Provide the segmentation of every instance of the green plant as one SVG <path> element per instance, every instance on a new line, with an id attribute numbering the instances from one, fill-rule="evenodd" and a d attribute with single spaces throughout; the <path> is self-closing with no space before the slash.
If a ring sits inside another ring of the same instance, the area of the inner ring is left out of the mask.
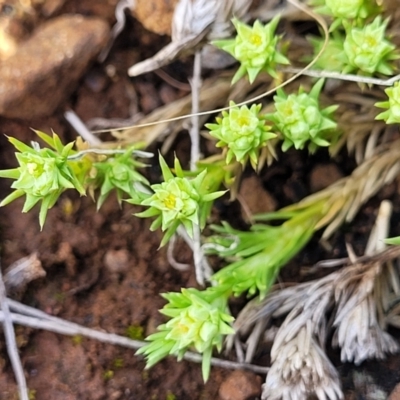
<path id="1" fill-rule="evenodd" d="M 209 286 L 203 289 L 190 288 L 162 295 L 167 302 L 160 312 L 168 318 L 137 353 L 145 356 L 148 369 L 169 354 L 181 359 L 191 348 L 202 354 L 202 372 L 205 381 L 209 376 L 213 349 L 221 350 L 225 336 L 234 333 L 228 303 L 230 296 L 246 295 L 265 299 L 281 268 L 303 248 L 317 230 L 329 224 L 330 233 L 338 227 L 370 193 L 376 181 L 358 191 L 353 189 L 354 181 L 349 181 L 344 185 L 273 213 L 253 217 L 254 224 L 246 231 L 235 229 L 225 222 L 220 226 L 212 226 L 214 233 L 207 240 L 201 236 L 214 201 L 224 194 L 223 184 L 236 194 L 240 173 L 249 165 L 258 172 L 267 151 L 275 157 L 274 146 L 281 139 L 283 152 L 293 147 L 297 150 L 308 148 L 310 152 L 331 145 L 338 136 L 337 124 L 332 118 L 336 105 L 321 108 L 319 99 L 325 80 L 319 79 L 307 93 L 301 85 L 297 93 L 287 93 L 281 88 L 274 97 L 273 112 L 262 113 L 263 104 L 237 105 L 231 100 L 229 108 L 213 123 L 206 124 L 210 135 L 218 140 L 216 146 L 223 151 L 200 161 L 194 171 L 185 171 L 176 156 L 173 168 L 159 155 L 162 178 L 160 183 L 150 183 L 139 171 L 147 165 L 137 159 L 139 145 L 129 146 L 125 149 L 91 149 L 81 143 L 63 145 L 57 135 L 38 134 L 48 147 L 42 148 L 36 143 L 30 147 L 13 138 L 9 139 L 17 150 L 18 168 L 0 171 L 0 177 L 15 179 L 11 187 L 16 190 L 0 203 L 4 205 L 25 194 L 24 213 L 41 201 L 40 226 L 44 224 L 47 212 L 66 189 L 75 189 L 83 196 L 87 191 L 95 198 L 99 209 L 111 192 L 115 190 L 118 203 L 127 202 L 147 209 L 134 215 L 143 218 L 154 218 L 150 230 L 161 228 L 164 234 L 160 246 L 164 246 L 179 230 L 192 247 L 196 258 L 204 249 L 221 258 L 225 264 L 220 270 L 207 276 Z M 387 21 L 378 16 L 371 24 L 362 25 L 360 21 L 370 15 L 370 2 L 363 0 L 346 2 L 326 0 L 324 10 L 335 19 L 335 29 L 322 56 L 315 65 L 326 69 L 367 74 L 392 74 L 398 56 L 394 46 L 386 36 Z M 275 33 L 280 17 L 276 17 L 266 26 L 257 21 L 251 27 L 234 18 L 237 36 L 233 39 L 214 42 L 242 63 L 233 78 L 233 83 L 247 74 L 251 83 L 262 70 L 277 78 L 279 64 L 286 65 L 290 61 L 278 50 L 280 37 Z M 388 100 L 375 105 L 387 109 L 376 117 L 390 123 L 400 123 L 400 87 L 398 83 L 386 90 Z M 142 339 L 143 327 L 131 325 L 125 332 L 132 339 Z M 324 48 L 321 39 L 312 39 L 316 53 Z M 104 379 L 112 378 L 113 370 L 104 372 Z"/>
<path id="2" fill-rule="evenodd" d="M 189 289 L 182 289 L 181 293 L 167 293 L 162 295 L 168 302 L 160 312 L 171 318 L 167 323 L 158 327 L 159 332 L 152 334 L 146 339 L 150 343 L 138 350 L 137 354 L 145 354 L 147 362 L 146 367 L 147 369 L 168 355 L 175 355 L 179 360 L 191 346 L 203 355 L 202 367 L 203 379 L 207 380 L 209 376 L 211 358 L 213 347 L 221 351 L 224 335 L 235 333 L 230 324 L 233 320 L 227 309 L 227 300 L 230 294 L 230 288 L 211 288 L 201 291 L 191 288 Z"/>
<path id="3" fill-rule="evenodd" d="M 259 158 L 260 149 L 265 146 L 268 140 L 276 137 L 276 134 L 268 131 L 272 128 L 265 123 L 265 116 L 260 115 L 261 105 L 252 105 L 250 109 L 246 106 L 238 107 L 231 101 L 229 112 L 223 111 L 222 118 L 217 117 L 216 124 L 205 124 L 210 131 L 210 135 L 218 139 L 217 147 L 227 147 L 226 162 L 228 165 L 234 158 L 244 166 L 249 158 L 254 169 L 256 169 Z"/>
<path id="4" fill-rule="evenodd" d="M 386 31 L 388 20 L 382 21 L 381 16 L 377 16 L 372 23 L 367 24 L 360 28 L 349 24 L 345 24 L 346 36 L 343 45 L 344 53 L 347 60 L 343 72 L 348 73 L 355 71 L 360 71 L 371 75 L 377 72 L 386 75 L 392 75 L 394 71 L 391 62 L 399 58 L 395 45 L 389 41 L 386 35 Z"/>
<path id="5" fill-rule="evenodd" d="M 101 191 L 97 201 L 97 206 L 99 209 L 109 195 L 111 191 L 115 190 L 117 194 L 117 198 L 120 205 L 124 196 L 134 199 L 138 199 L 137 194 L 137 189 L 136 184 L 149 185 L 148 180 L 136 170 L 147 166 L 133 157 L 133 153 L 136 149 L 136 145 L 128 149 L 121 154 L 116 154 L 109 157 L 104 157 L 104 160 L 93 163 L 94 178 L 92 180 L 91 185 Z"/>
<path id="6" fill-rule="evenodd" d="M 16 181 L 10 186 L 15 190 L 0 203 L 1 207 L 22 196 L 26 197 L 22 212 L 27 212 L 39 202 L 41 202 L 39 218 L 40 227 L 43 228 L 48 209 L 54 206 L 61 193 L 67 189 L 75 189 L 82 195 L 86 194 L 82 183 L 79 180 L 73 168 L 68 160 L 68 156 L 75 153 L 72 149 L 74 142 L 64 146 L 56 134 L 51 137 L 43 132 L 36 131 L 36 134 L 52 148 L 41 148 L 37 142 L 33 142 L 31 148 L 13 137 L 8 139 L 19 152 L 15 154 L 20 167 L 9 170 L 4 170 L 0 171 L 0 177 L 13 179 Z"/>
<path id="7" fill-rule="evenodd" d="M 379 102 L 375 104 L 376 107 L 383 108 L 388 109 L 375 117 L 379 120 L 384 120 L 387 124 L 400 123 L 400 82 L 396 82 L 392 87 L 386 89 L 385 91 L 388 97 L 388 101 Z"/>
<path id="8" fill-rule="evenodd" d="M 213 44 L 227 52 L 240 62 L 240 67 L 232 79 L 232 83 L 236 83 L 241 78 L 247 74 L 251 84 L 261 71 L 265 71 L 273 77 L 277 77 L 276 68 L 277 64 L 289 64 L 289 60 L 284 55 L 278 51 L 278 42 L 280 38 L 275 33 L 279 20 L 279 16 L 277 16 L 267 24 L 263 25 L 260 21 L 256 20 L 252 27 L 234 18 L 232 21 L 236 29 L 237 33 L 236 37 L 233 39 L 213 41 Z"/>
<path id="9" fill-rule="evenodd" d="M 79 143 L 83 149 L 79 151 L 73 149 L 75 143 L 72 142 L 64 146 L 56 133 L 51 136 L 39 131 L 34 131 L 48 147 L 41 148 L 38 142 L 32 142 L 32 148 L 11 136 L 9 140 L 18 151 L 16 155 L 19 167 L 13 169 L 0 171 L 0 177 L 14 179 L 11 188 L 16 190 L 1 201 L 0 206 L 4 206 L 22 196 L 27 196 L 22 211 L 27 212 L 40 202 L 39 224 L 42 230 L 49 209 L 53 207 L 62 193 L 68 189 L 75 189 L 83 196 L 88 189 L 93 195 L 96 190 L 100 188 L 100 194 L 98 200 L 99 209 L 113 188 L 117 193 L 117 198 L 120 203 L 124 193 L 133 197 L 137 198 L 136 194 L 135 183 L 148 184 L 148 180 L 135 170 L 145 165 L 136 160 L 133 155 L 137 147 L 132 147 L 126 150 L 88 150 L 85 144 Z M 101 162 L 97 159 L 101 158 Z"/>
<path id="10" fill-rule="evenodd" d="M 210 192 L 210 186 L 205 179 L 207 174 L 205 169 L 194 178 L 190 179 L 185 175 L 177 157 L 174 164 L 176 177 L 171 171 L 162 156 L 160 155 L 159 160 L 164 180 L 161 184 L 150 185 L 154 193 L 141 193 L 139 201 L 135 199 L 130 199 L 129 202 L 150 207 L 145 211 L 135 215 L 139 217 L 157 217 L 149 229 L 154 230 L 160 227 L 165 233 L 160 246 L 165 245 L 176 231 L 180 225 L 184 226 L 189 236 L 193 237 L 194 228 L 199 227 L 202 229 L 205 225 L 209 207 L 206 206 L 217 198 L 223 195 L 225 191 Z"/>
<path id="11" fill-rule="evenodd" d="M 297 94 L 291 94 L 287 95 L 282 89 L 278 90 L 274 100 L 275 112 L 265 116 L 274 123 L 274 129 L 282 134 L 284 140 L 281 148 L 285 151 L 293 146 L 297 149 L 303 149 L 307 143 L 310 151 L 313 152 L 320 146 L 329 146 L 330 142 L 335 136 L 336 123 L 329 117 L 337 108 L 337 106 L 330 106 L 321 110 L 319 104 L 319 97 L 324 81 L 320 79 L 307 94 L 301 86 Z"/>
<path id="12" fill-rule="evenodd" d="M 375 0 L 311 0 L 309 4 L 316 6 L 315 11 L 319 13 L 333 17 L 334 19 L 330 27 L 331 32 L 336 29 L 345 21 L 351 20 L 361 24 L 368 17 L 372 15 L 376 15 L 380 10 Z"/>

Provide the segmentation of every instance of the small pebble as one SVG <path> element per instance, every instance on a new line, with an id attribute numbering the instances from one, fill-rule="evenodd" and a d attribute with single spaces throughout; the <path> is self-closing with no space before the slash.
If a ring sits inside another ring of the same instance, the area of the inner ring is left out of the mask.
<path id="1" fill-rule="evenodd" d="M 219 393 L 221 400 L 247 400 L 259 397 L 261 393 L 261 387 L 262 381 L 261 377 L 249 371 L 244 371 L 236 370 L 231 373 L 220 386 Z"/>
<path id="2" fill-rule="evenodd" d="M 329 186 L 338 180 L 343 177 L 343 175 L 335 164 L 320 164 L 315 166 L 312 170 L 310 174 L 310 188 L 312 193 L 316 192 L 325 188 Z"/>
<path id="3" fill-rule="evenodd" d="M 389 396 L 388 400 L 400 400 L 400 383 L 398 384 L 397 384 Z"/>
<path id="4" fill-rule="evenodd" d="M 241 206 L 247 207 L 249 212 L 252 214 L 262 213 L 275 211 L 277 207 L 277 202 L 272 195 L 268 192 L 262 187 L 262 183 L 258 176 L 253 176 L 246 178 L 242 181 L 239 192 L 241 197 L 240 200 L 245 203 Z"/>
<path id="5" fill-rule="evenodd" d="M 171 26 L 173 13 L 178 0 L 135 0 L 134 17 L 148 30 L 161 35 L 171 35 Z"/>
<path id="6" fill-rule="evenodd" d="M 115 274 L 119 274 L 127 272 L 129 265 L 129 260 L 130 256 L 128 251 L 124 249 L 119 250 L 108 250 L 105 255 L 104 259 L 104 263 L 106 267 L 111 273 Z"/>

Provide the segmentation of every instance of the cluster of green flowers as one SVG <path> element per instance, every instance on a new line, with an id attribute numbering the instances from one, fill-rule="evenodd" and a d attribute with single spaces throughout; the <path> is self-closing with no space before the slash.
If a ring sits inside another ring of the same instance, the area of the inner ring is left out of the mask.
<path id="1" fill-rule="evenodd" d="M 266 116 L 266 118 L 272 121 L 276 130 L 282 133 L 283 141 L 282 149 L 285 151 L 293 146 L 297 149 L 303 149 L 307 142 L 310 151 L 313 152 L 320 146 L 329 146 L 332 138 L 337 135 L 336 128 L 336 123 L 329 117 L 337 108 L 336 104 L 321 110 L 319 104 L 319 95 L 324 82 L 321 78 L 307 94 L 301 86 L 298 93 L 286 95 L 283 90 L 278 90 L 277 94 L 274 98 L 275 112 Z"/>
<path id="2" fill-rule="evenodd" d="M 187 350 L 192 347 L 203 355 L 202 364 L 203 378 L 206 382 L 209 376 L 212 352 L 214 347 L 221 351 L 224 336 L 235 333 L 230 323 L 235 319 L 229 313 L 227 306 L 227 301 L 231 291 L 212 287 L 202 291 L 193 288 L 182 289 L 181 293 L 169 293 L 162 295 L 168 302 L 160 312 L 171 318 L 167 323 L 158 327 L 159 332 L 153 334 L 146 338 L 150 343 L 140 349 L 136 354 L 145 354 L 147 361 L 147 369 L 168 355 L 174 355 L 180 360 Z"/>
<path id="3" fill-rule="evenodd" d="M 379 102 L 375 104 L 378 107 L 388 109 L 380 114 L 375 118 L 379 120 L 384 120 L 387 124 L 400 123 L 400 82 L 398 81 L 391 87 L 386 89 L 385 91 L 388 97 L 388 100 L 383 102 Z"/>
<path id="4" fill-rule="evenodd" d="M 226 192 L 218 190 L 225 174 L 220 165 L 207 165 L 192 174 L 184 170 L 176 157 L 172 171 L 160 154 L 159 159 L 163 181 L 152 185 L 138 171 L 144 164 L 135 158 L 136 147 L 108 152 L 89 150 L 81 151 L 73 150 L 74 143 L 63 145 L 56 133 L 51 137 L 41 132 L 36 133 L 50 147 L 42 148 L 35 142 L 31 148 L 14 138 L 8 139 L 18 151 L 16 155 L 19 166 L 14 169 L 0 171 L 0 177 L 15 179 L 11 187 L 15 190 L 1 202 L 0 207 L 22 196 L 26 196 L 23 212 L 28 212 L 36 203 L 41 202 L 39 220 L 42 228 L 48 211 L 66 189 L 75 189 L 82 195 L 99 191 L 97 203 L 99 209 L 114 189 L 119 203 L 124 199 L 133 204 L 148 207 L 145 211 L 137 213 L 137 217 L 154 218 L 150 230 L 161 228 L 164 234 L 160 247 L 168 242 L 181 225 L 191 237 L 204 228 L 213 202 Z M 266 217 L 286 221 L 278 226 L 256 224 L 249 232 L 237 231 L 227 224 L 213 229 L 218 233 L 211 238 L 210 249 L 223 258 L 230 259 L 230 264 L 213 275 L 210 280 L 214 286 L 201 291 L 192 288 L 162 295 L 168 302 L 160 312 L 170 319 L 147 338 L 148 343 L 137 352 L 146 356 L 148 368 L 171 353 L 180 360 L 188 349 L 193 348 L 203 355 L 202 371 L 204 379 L 208 379 L 213 348 L 221 349 L 224 336 L 234 333 L 227 303 L 229 296 L 244 294 L 265 296 L 275 280 L 280 268 L 308 242 L 325 211 L 323 202 L 290 214 L 277 212 Z M 221 148 L 227 165 L 238 165 L 239 170 L 249 162 L 254 169 L 258 169 L 260 155 L 272 140 L 282 140 L 282 150 L 308 148 L 311 153 L 321 146 L 329 146 L 337 135 L 337 126 L 331 117 L 337 106 L 321 108 L 319 98 L 324 82 L 319 79 L 308 93 L 301 86 L 297 93 L 288 94 L 279 89 L 274 99 L 274 112 L 261 113 L 262 105 L 238 106 L 232 101 L 228 111 L 206 126 Z M 349 73 L 355 72 L 371 75 L 377 73 L 388 75 L 393 74 L 393 63 L 399 56 L 385 33 L 389 21 L 378 16 L 371 23 L 361 26 L 361 22 L 377 11 L 371 0 L 314 0 L 318 10 L 334 18 L 331 37 L 325 54 L 318 60 L 319 67 Z M 276 17 L 266 26 L 257 21 L 251 27 L 234 18 L 233 23 L 237 31 L 236 39 L 218 41 L 214 43 L 240 61 L 240 66 L 233 79 L 233 83 L 246 75 L 251 83 L 262 70 L 276 78 L 276 65 L 290 63 L 279 50 L 279 37 L 275 33 L 280 17 Z M 390 123 L 400 123 L 400 85 L 398 81 L 393 87 L 386 90 L 389 100 L 375 104 L 385 110 L 376 117 Z M 315 50 L 319 51 L 322 45 L 320 40 L 313 39 Z"/>
<path id="5" fill-rule="evenodd" d="M 73 142 L 64 147 L 56 133 L 51 137 L 37 130 L 36 134 L 52 148 L 41 148 L 37 142 L 33 142 L 33 147 L 29 147 L 17 139 L 10 137 L 9 140 L 18 151 L 15 155 L 20 166 L 14 169 L 0 171 L 0 177 L 6 178 L 15 179 L 11 186 L 15 190 L 0 203 L 1 207 L 22 196 L 27 196 L 22 211 L 27 212 L 41 200 L 39 219 L 40 226 L 42 229 L 49 209 L 53 207 L 61 193 L 65 190 L 75 188 L 81 195 L 85 194 L 85 190 L 71 166 L 68 162 L 68 156 L 72 154 Z"/>
<path id="6" fill-rule="evenodd" d="M 212 191 L 213 185 L 206 179 L 207 170 L 204 170 L 194 178 L 190 179 L 186 176 L 180 164 L 179 160 L 175 158 L 174 168 L 176 177 L 172 172 L 160 154 L 159 160 L 164 181 L 162 183 L 151 185 L 152 193 L 140 193 L 138 199 L 134 198 L 129 200 L 130 203 L 150 207 L 145 211 L 135 215 L 139 217 L 156 217 L 156 218 L 149 229 L 154 230 L 160 227 L 165 233 L 161 243 L 161 247 L 168 242 L 180 225 L 183 225 L 191 238 L 193 234 L 195 228 L 204 228 L 210 207 L 209 207 L 215 199 L 223 195 L 226 191 Z"/>
<path id="7" fill-rule="evenodd" d="M 279 132 L 283 140 L 282 150 L 287 151 L 292 145 L 297 149 L 303 149 L 307 143 L 311 152 L 315 151 L 318 146 L 328 146 L 333 138 L 337 136 L 336 123 L 330 118 L 332 113 L 338 108 L 334 105 L 321 110 L 319 103 L 319 97 L 324 81 L 320 79 L 307 94 L 301 86 L 297 94 L 286 95 L 283 90 L 278 90 L 274 100 L 275 113 L 260 115 L 261 105 L 253 105 L 250 109 L 246 106 L 236 107 L 232 101 L 229 113 L 224 111 L 221 118 L 217 118 L 216 124 L 205 124 L 210 130 L 210 135 L 218 139 L 217 147 L 227 147 L 226 162 L 230 163 L 233 158 L 244 165 L 249 158 L 252 166 L 256 170 L 260 150 L 267 145 L 267 141 L 278 136 L 270 131 L 271 127 L 266 124 L 266 120 L 273 124 L 272 128 L 275 132 Z"/>
<path id="8" fill-rule="evenodd" d="M 379 10 L 374 0 L 353 0 L 349 1 L 335 0 L 318 0 L 312 4 L 319 5 L 315 10 L 336 18 L 329 28 L 332 32 L 325 53 L 317 61 L 315 66 L 321 69 L 346 73 L 355 73 L 370 76 L 378 73 L 386 75 L 393 75 L 393 61 L 399 58 L 399 54 L 396 50 L 396 46 L 391 42 L 386 33 L 388 19 L 383 20 L 379 14 L 372 22 L 367 23 L 367 18 L 377 15 Z M 312 38 L 310 41 L 314 48 L 314 56 L 319 53 L 323 45 L 323 39 Z"/>
<path id="9" fill-rule="evenodd" d="M 218 139 L 216 146 L 227 148 L 226 162 L 230 164 L 233 158 L 244 166 L 250 158 L 250 162 L 254 169 L 257 169 L 260 149 L 265 146 L 268 140 L 276 137 L 276 134 L 270 132 L 271 127 L 265 124 L 266 118 L 260 112 L 262 105 L 252 105 L 250 109 L 246 106 L 238 107 L 231 101 L 229 112 L 223 111 L 222 118 L 216 117 L 216 124 L 205 124 L 210 131 L 210 135 Z"/>
<path id="10" fill-rule="evenodd" d="M 18 151 L 16 155 L 19 166 L 13 169 L 0 171 L 0 177 L 14 179 L 11 187 L 15 190 L 0 203 L 3 206 L 22 196 L 27 196 L 22 211 L 27 212 L 40 201 L 39 223 L 42 230 L 49 209 L 53 207 L 61 194 L 68 189 L 76 189 L 81 195 L 85 195 L 87 190 L 93 194 L 98 188 L 100 192 L 98 199 L 98 207 L 100 207 L 113 189 L 116 189 L 119 202 L 125 196 L 135 196 L 134 183 L 148 184 L 147 180 L 135 169 L 145 165 L 134 159 L 133 154 L 136 148 L 120 151 L 103 151 L 111 156 L 103 155 L 101 150 L 90 150 L 86 149 L 81 151 L 74 150 L 74 141 L 64 146 L 56 133 L 51 136 L 39 131 L 35 133 L 43 140 L 48 147 L 41 148 L 38 142 L 33 142 L 31 147 L 14 138 L 8 138 Z"/>
<path id="11" fill-rule="evenodd" d="M 356 23 L 361 23 L 368 17 L 376 15 L 380 12 L 380 8 L 375 0 L 311 0 L 309 4 L 316 6 L 315 11 L 322 14 L 333 17 L 334 21 L 331 25 L 330 30 L 332 31 L 339 27 L 343 21 L 353 21 Z"/>
<path id="12" fill-rule="evenodd" d="M 214 41 L 213 44 L 227 52 L 240 62 L 240 66 L 233 78 L 232 83 L 234 83 L 247 74 L 250 82 L 253 82 L 261 71 L 265 71 L 273 77 L 277 78 L 276 67 L 279 64 L 289 64 L 289 60 L 278 50 L 278 42 L 280 38 L 275 32 L 279 21 L 279 16 L 277 16 L 267 24 L 263 25 L 260 21 L 256 20 L 252 27 L 234 18 L 232 22 L 236 28 L 237 36 L 233 39 Z"/>
<path id="13" fill-rule="evenodd" d="M 142 174 L 137 171 L 138 168 L 142 168 L 147 165 L 137 160 L 133 154 L 137 147 L 132 147 L 119 154 L 117 153 L 110 156 L 101 161 L 95 162 L 93 165 L 95 173 L 93 178 L 90 181 L 90 185 L 95 188 L 99 188 L 100 192 L 98 197 L 97 204 L 98 210 L 113 190 L 117 192 L 117 199 L 120 205 L 123 198 L 127 196 L 132 199 L 138 199 L 137 192 L 137 184 L 150 185 L 148 181 Z"/>

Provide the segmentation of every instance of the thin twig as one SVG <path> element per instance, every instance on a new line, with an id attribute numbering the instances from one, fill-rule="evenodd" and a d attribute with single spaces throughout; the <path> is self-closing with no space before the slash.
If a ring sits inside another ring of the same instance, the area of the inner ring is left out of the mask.
<path id="1" fill-rule="evenodd" d="M 74 111 L 70 110 L 64 113 L 64 117 L 82 138 L 90 144 L 90 145 L 95 146 L 101 145 L 102 141 L 91 132 L 90 131 L 83 122 Z"/>
<path id="2" fill-rule="evenodd" d="M 176 243 L 176 235 L 173 235 L 168 243 L 167 252 L 167 259 L 170 265 L 177 270 L 182 271 L 186 271 L 190 268 L 190 264 L 185 263 L 181 263 L 176 260 L 174 256 L 174 251 Z"/>
<path id="3" fill-rule="evenodd" d="M 374 85 L 387 86 L 392 86 L 396 81 L 400 80 L 400 75 L 397 75 L 388 79 L 382 79 L 365 76 L 356 75 L 352 74 L 343 74 L 339 72 L 330 71 L 322 70 L 303 70 L 302 68 L 286 67 L 281 69 L 282 72 L 289 73 L 301 73 L 307 76 L 321 78 L 329 78 L 341 80 L 345 81 L 349 81 Z"/>
<path id="4" fill-rule="evenodd" d="M 189 133 L 191 140 L 191 154 L 190 167 L 191 171 L 195 171 L 197 168 L 197 163 L 200 158 L 200 149 L 199 116 L 200 97 L 201 81 L 201 52 L 198 50 L 195 54 L 194 59 L 193 76 L 191 81 L 192 95 L 192 105 L 191 128 Z"/>
<path id="5" fill-rule="evenodd" d="M 88 328 L 47 314 L 42 311 L 36 309 L 25 305 L 11 299 L 7 299 L 12 310 L 17 311 L 10 313 L 11 321 L 18 324 L 38 329 L 42 329 L 61 334 L 71 336 L 79 335 L 106 343 L 128 347 L 136 350 L 148 343 L 144 341 L 134 340 L 116 334 L 98 331 L 94 329 Z M 269 368 L 255 365 L 224 360 L 217 358 L 212 358 L 210 363 L 214 366 L 230 369 L 245 369 L 264 374 L 268 372 Z M 188 351 L 184 355 L 183 359 L 193 362 L 202 363 L 202 355 Z M 5 317 L 3 311 L 0 311 L 0 322 L 3 322 Z"/>
<path id="6" fill-rule="evenodd" d="M 1 264 L 0 266 L 0 304 L 2 317 L 1 321 L 3 324 L 4 333 L 7 350 L 12 366 L 18 387 L 20 400 L 29 400 L 28 390 L 22 364 L 19 356 L 18 349 L 15 337 L 15 333 L 13 325 L 12 313 L 10 311 L 8 301 L 6 295 L 6 289 L 3 281 L 1 269 Z"/>
<path id="7" fill-rule="evenodd" d="M 195 171 L 197 168 L 197 163 L 200 158 L 200 136 L 199 115 L 201 82 L 201 53 L 199 49 L 195 54 L 194 59 L 193 76 L 190 83 L 191 83 L 192 93 L 191 127 L 189 132 L 191 140 L 191 150 L 190 167 L 191 171 Z M 203 263 L 204 255 L 201 248 L 201 241 L 200 226 L 194 226 L 193 233 L 193 257 L 196 275 L 196 279 L 199 284 L 203 286 L 205 282 L 210 276 Z"/>

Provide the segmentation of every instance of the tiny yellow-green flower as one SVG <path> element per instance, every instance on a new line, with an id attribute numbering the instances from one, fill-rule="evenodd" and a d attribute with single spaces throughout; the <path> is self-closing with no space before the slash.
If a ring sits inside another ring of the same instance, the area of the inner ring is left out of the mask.
<path id="1" fill-rule="evenodd" d="M 240 67 L 232 79 L 232 83 L 236 82 L 245 75 L 248 74 L 250 84 L 254 81 L 259 72 L 263 70 L 270 74 L 273 77 L 277 77 L 275 69 L 277 64 L 289 64 L 288 59 L 278 51 L 278 46 L 279 36 L 275 35 L 275 31 L 279 22 L 279 16 L 277 16 L 267 24 L 263 25 L 260 21 L 256 20 L 252 27 L 234 18 L 232 21 L 236 29 L 237 34 L 235 39 L 214 41 L 213 44 L 227 52 L 240 62 Z"/>
<path id="2" fill-rule="evenodd" d="M 378 120 L 384 120 L 387 124 L 400 123 L 400 82 L 398 81 L 391 87 L 386 89 L 385 92 L 388 96 L 388 100 L 383 102 L 379 102 L 374 105 L 381 108 L 386 108 L 387 110 L 379 114 L 376 118 Z"/>
<path id="3" fill-rule="evenodd" d="M 234 159 L 244 165 L 249 158 L 254 169 L 256 170 L 260 149 L 266 145 L 267 141 L 277 136 L 270 131 L 271 127 L 266 125 L 264 116 L 260 115 L 261 104 L 257 105 L 252 105 L 250 109 L 246 106 L 236 107 L 234 102 L 230 102 L 231 107 L 229 112 L 223 111 L 222 118 L 218 117 L 215 124 L 205 124 L 210 131 L 210 135 L 218 139 L 217 147 L 227 147 L 226 163 L 229 164 Z"/>

